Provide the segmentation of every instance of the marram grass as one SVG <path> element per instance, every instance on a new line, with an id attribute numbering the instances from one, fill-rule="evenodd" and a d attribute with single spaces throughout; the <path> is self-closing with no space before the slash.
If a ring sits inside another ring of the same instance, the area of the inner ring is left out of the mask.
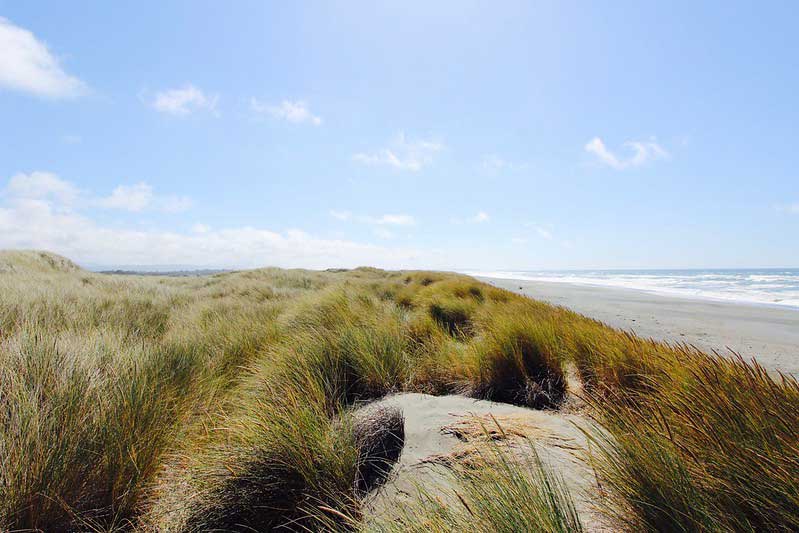
<path id="1" fill-rule="evenodd" d="M 402 506 L 384 516 L 365 524 L 363 528 L 365 533 L 398 533 L 402 532 L 437 533 L 456 531 L 471 531 L 477 533 L 512 533 L 522 531 L 537 531 L 551 533 L 581 533 L 584 527 L 564 480 L 544 462 L 532 442 L 528 441 L 516 453 L 489 441 L 468 464 L 456 464 L 454 468 L 454 485 L 449 494 L 439 495 L 419 486 L 420 497 L 417 502 Z M 496 429 L 502 431 L 501 426 L 496 422 Z"/>
<path id="2" fill-rule="evenodd" d="M 422 498 L 394 523 L 376 523 L 365 516 L 356 482 L 361 464 L 350 421 L 353 408 L 392 392 L 458 393 L 537 408 L 559 409 L 569 395 L 579 394 L 598 429 L 586 428 L 592 442 L 590 459 L 602 492 L 603 512 L 616 529 L 634 531 L 789 531 L 799 529 L 799 387 L 793 379 L 772 375 L 753 363 L 642 339 L 565 310 L 503 291 L 459 275 L 433 272 L 388 272 L 370 268 L 324 272 L 266 269 L 187 278 L 104 275 L 86 272 L 64 258 L 42 252 L 0 252 L 0 530 L 85 531 L 329 530 L 436 531 L 576 531 L 582 525 L 558 473 L 547 470 L 532 449 L 521 462 L 486 449 L 484 469 L 455 469 L 459 482 L 454 502 Z M 569 390 L 569 373 L 581 381 L 577 390 Z"/>

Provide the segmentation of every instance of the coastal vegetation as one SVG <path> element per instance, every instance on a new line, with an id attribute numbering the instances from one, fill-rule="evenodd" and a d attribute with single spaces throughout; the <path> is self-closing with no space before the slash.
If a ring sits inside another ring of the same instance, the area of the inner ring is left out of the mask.
<path id="1" fill-rule="evenodd" d="M 370 268 L 323 271 L 265 269 L 179 277 L 99 274 L 83 270 L 65 258 L 43 252 L 0 252 L 0 527 L 4 530 L 87 531 L 331 530 L 336 531 L 517 531 L 521 530 L 574 531 L 583 527 L 562 478 L 539 459 L 533 439 L 523 461 L 489 443 L 478 468 L 454 464 L 454 501 L 424 496 L 393 522 L 370 520 L 363 503 L 374 484 L 375 447 L 364 438 L 358 412 L 372 401 L 393 393 L 457 394 L 545 410 L 578 409 L 594 422 L 582 428 L 592 445 L 584 459 L 596 473 L 602 515 L 614 529 L 634 531 L 799 531 L 799 383 L 730 354 L 704 353 L 692 347 L 645 340 L 567 310 L 513 294 L 462 275 L 434 272 L 391 272 Z M 401 414 L 392 413 L 388 423 L 401 426 Z"/>

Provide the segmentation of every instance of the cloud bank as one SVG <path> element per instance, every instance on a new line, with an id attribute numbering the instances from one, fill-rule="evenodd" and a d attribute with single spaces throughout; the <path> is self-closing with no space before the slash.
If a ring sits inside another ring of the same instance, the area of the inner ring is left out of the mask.
<path id="1" fill-rule="evenodd" d="M 412 249 L 392 248 L 340 239 L 322 239 L 296 229 L 277 231 L 249 226 L 217 229 L 198 223 L 185 232 L 160 229 L 133 229 L 102 225 L 92 218 L 93 206 L 85 201 L 90 198 L 102 207 L 141 212 L 151 205 L 153 197 L 151 187 L 140 184 L 128 187 L 117 187 L 108 197 L 98 197 L 79 190 L 75 185 L 47 171 L 15 175 L 0 192 L 0 248 L 31 249 L 44 249 L 62 254 L 84 264 L 107 265 L 185 265 L 233 267 L 256 267 L 269 265 L 306 268 L 351 267 L 370 264 L 389 268 L 401 268 L 430 262 L 432 256 Z M 403 224 L 404 219 L 386 218 L 377 219 L 389 223 Z"/>

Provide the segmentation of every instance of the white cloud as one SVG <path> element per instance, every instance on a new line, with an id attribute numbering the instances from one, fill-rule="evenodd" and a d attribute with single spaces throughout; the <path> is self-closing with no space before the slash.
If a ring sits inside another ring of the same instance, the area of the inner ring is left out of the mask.
<path id="1" fill-rule="evenodd" d="M 501 170 L 508 166 L 508 162 L 496 155 L 488 155 L 483 158 L 483 168 L 487 170 L 495 170 L 493 171 Z"/>
<path id="2" fill-rule="evenodd" d="M 520 170 L 525 169 L 529 166 L 528 163 L 523 163 L 513 162 L 503 158 L 495 154 L 490 154 L 483 157 L 482 164 L 483 169 L 492 172 L 497 172 L 505 170 Z"/>
<path id="3" fill-rule="evenodd" d="M 35 171 L 28 174 L 20 173 L 11 177 L 5 191 L 5 195 L 9 197 L 14 201 L 27 201 L 31 200 L 46 201 L 52 201 L 63 207 L 71 207 L 78 199 L 80 195 L 79 189 L 69 182 L 63 180 L 53 173 L 39 171 Z"/>
<path id="4" fill-rule="evenodd" d="M 63 142 L 67 144 L 80 144 L 83 140 L 81 136 L 77 135 L 64 135 L 62 138 Z"/>
<path id="5" fill-rule="evenodd" d="M 525 244 L 528 242 L 526 238 L 518 237 L 514 237 L 510 239 L 513 244 L 520 244 L 518 245 Z"/>
<path id="6" fill-rule="evenodd" d="M 121 185 L 116 187 L 109 196 L 100 198 L 94 202 L 97 206 L 109 209 L 117 209 L 132 212 L 140 212 L 146 209 L 151 209 L 169 213 L 176 213 L 185 211 L 190 208 L 191 202 L 189 198 L 176 196 L 158 196 L 153 193 L 153 189 L 148 183 L 140 182 L 131 186 Z"/>
<path id="7" fill-rule="evenodd" d="M 402 214 L 385 214 L 378 218 L 372 219 L 371 218 L 371 222 L 380 225 L 393 225 L 406 226 L 415 225 L 415 220 L 413 216 Z"/>
<path id="8" fill-rule="evenodd" d="M 354 220 L 361 223 L 382 226 L 388 225 L 401 226 L 411 226 L 416 224 L 416 220 L 413 216 L 405 214 L 386 214 L 377 217 L 368 215 L 354 215 L 349 211 L 330 210 L 329 213 L 332 217 L 342 221 Z"/>
<path id="9" fill-rule="evenodd" d="M 350 220 L 353 214 L 349 211 L 330 210 L 329 213 L 332 217 L 338 220 L 345 221 Z"/>
<path id="10" fill-rule="evenodd" d="M 550 225 L 542 225 L 532 222 L 528 222 L 523 225 L 528 228 L 529 228 L 539 237 L 546 240 L 554 240 L 554 235 Z"/>
<path id="11" fill-rule="evenodd" d="M 653 139 L 646 141 L 627 141 L 622 145 L 633 153 L 627 157 L 619 157 L 607 148 L 601 138 L 595 137 L 585 145 L 584 149 L 598 158 L 600 162 L 613 168 L 619 170 L 640 166 L 652 161 L 660 159 L 666 159 L 670 157 L 668 152 Z"/>
<path id="12" fill-rule="evenodd" d="M 335 266 L 350 267 L 369 264 L 391 268 L 405 268 L 418 264 L 433 265 L 442 260 L 435 252 L 423 253 L 413 249 L 391 248 L 337 239 L 320 239 L 299 230 L 277 231 L 251 227 L 216 229 L 197 224 L 188 234 L 167 230 L 134 230 L 103 226 L 81 212 L 63 208 L 62 201 L 72 198 L 66 191 L 77 189 L 58 178 L 41 178 L 47 173 L 35 173 L 18 179 L 10 181 L 0 196 L 0 248 L 25 248 L 44 249 L 65 255 L 82 263 L 105 265 L 188 264 L 202 266 L 253 267 L 266 265 L 320 268 Z"/>
<path id="13" fill-rule="evenodd" d="M 397 169 L 415 172 L 432 163 L 435 154 L 443 150 L 444 146 L 439 142 L 432 140 L 411 140 L 406 138 L 405 134 L 401 132 L 395 138 L 387 147 L 371 153 L 357 153 L 353 156 L 353 160 L 362 164 L 371 165 L 389 166 Z"/>
<path id="14" fill-rule="evenodd" d="M 199 223 L 197 223 L 192 226 L 192 230 L 194 233 L 203 234 L 209 233 L 211 231 L 211 227 L 205 224 Z"/>
<path id="15" fill-rule="evenodd" d="M 799 214 L 799 202 L 785 205 L 780 205 L 776 206 L 776 211 L 780 212 L 792 214 Z"/>
<path id="16" fill-rule="evenodd" d="M 153 202 L 154 208 L 165 213 L 180 213 L 186 211 L 192 207 L 193 203 L 190 198 L 183 196 L 166 195 L 168 196 L 159 196 L 155 197 Z"/>
<path id="17" fill-rule="evenodd" d="M 14 25 L 7 19 L 0 17 L 0 87 L 31 93 L 45 98 L 66 98 L 78 96 L 86 91 L 86 85 L 79 79 L 66 73 L 61 66 L 57 58 L 52 55 L 46 44 L 40 41 L 28 30 Z"/>
<path id="18" fill-rule="evenodd" d="M 110 196 L 99 199 L 97 202 L 99 206 L 111 209 L 117 209 L 135 212 L 141 211 L 150 205 L 153 197 L 152 187 L 145 183 L 140 183 L 130 186 L 120 185 L 113 190 Z"/>
<path id="19" fill-rule="evenodd" d="M 374 234 L 379 238 L 386 240 L 394 239 L 394 233 L 382 227 L 378 227 L 373 230 Z"/>
<path id="20" fill-rule="evenodd" d="M 551 240 L 554 238 L 553 237 L 552 233 L 548 230 L 542 227 L 538 226 L 537 225 L 534 229 L 538 235 L 542 238 L 546 240 Z"/>
<path id="21" fill-rule="evenodd" d="M 251 98 L 250 103 L 251 109 L 255 112 L 261 114 L 267 114 L 279 119 L 298 124 L 303 123 L 309 123 L 318 126 L 322 124 L 322 118 L 311 113 L 307 105 L 304 101 L 296 101 L 284 100 L 278 105 L 273 105 L 262 102 L 255 98 Z"/>
<path id="22" fill-rule="evenodd" d="M 10 202 L 16 204 L 21 203 L 44 202 L 59 210 L 71 210 L 90 207 L 99 207 L 109 209 L 118 209 L 133 212 L 140 212 L 147 209 L 171 213 L 186 211 L 191 205 L 190 198 L 168 195 L 156 195 L 149 184 L 140 182 L 131 186 L 123 185 L 117 186 L 109 196 L 98 197 L 81 190 L 73 184 L 49 172 L 35 171 L 27 174 L 21 172 L 11 177 L 2 195 Z"/>
<path id="23" fill-rule="evenodd" d="M 157 111 L 178 116 L 185 116 L 200 110 L 206 110 L 216 114 L 216 108 L 218 100 L 218 95 L 207 95 L 201 90 L 190 83 L 180 88 L 170 89 L 156 93 L 155 97 L 150 105 Z"/>
<path id="24" fill-rule="evenodd" d="M 473 216 L 464 218 L 458 217 L 454 217 L 450 218 L 450 223 L 458 225 L 473 223 L 485 223 L 490 221 L 490 216 L 487 212 L 483 211 L 479 211 Z"/>

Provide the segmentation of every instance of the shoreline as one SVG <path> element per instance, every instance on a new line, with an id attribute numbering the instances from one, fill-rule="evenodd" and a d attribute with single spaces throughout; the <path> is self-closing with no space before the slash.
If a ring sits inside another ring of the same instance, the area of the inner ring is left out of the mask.
<path id="1" fill-rule="evenodd" d="M 663 341 L 692 344 L 704 350 L 722 353 L 732 350 L 748 360 L 753 358 L 769 370 L 799 377 L 799 311 L 796 307 L 667 295 L 635 289 L 554 281 L 536 281 L 473 276 L 483 282 L 556 305 L 563 306 L 616 328 L 636 333 L 640 336 Z"/>
<path id="2" fill-rule="evenodd" d="M 522 282 L 562 284 L 591 287 L 613 290 L 640 292 L 667 298 L 675 298 L 689 300 L 695 300 L 711 302 L 720 302 L 738 305 L 747 305 L 792 310 L 799 312 L 799 300 L 794 299 L 788 299 L 786 304 L 784 300 L 774 300 L 770 301 L 752 298 L 716 295 L 712 293 L 694 292 L 684 289 L 671 289 L 636 286 L 597 281 L 576 280 L 568 278 L 539 278 L 504 276 L 499 272 L 458 271 L 459 273 L 483 280 L 500 280 L 512 283 L 517 281 Z"/>

